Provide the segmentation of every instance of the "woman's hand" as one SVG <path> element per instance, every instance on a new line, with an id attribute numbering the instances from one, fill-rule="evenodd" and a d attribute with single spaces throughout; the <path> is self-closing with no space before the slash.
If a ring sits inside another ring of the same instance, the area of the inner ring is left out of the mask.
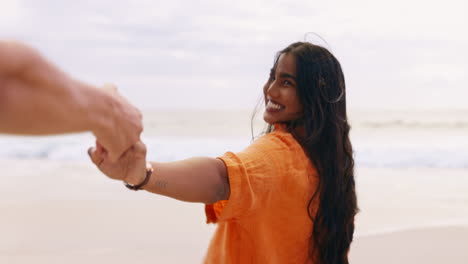
<path id="1" fill-rule="evenodd" d="M 96 146 L 88 149 L 88 153 L 92 161 L 99 169 L 103 173 L 112 179 L 119 180 L 135 185 L 140 184 L 145 179 L 146 173 L 146 148 L 145 144 L 139 141 L 131 147 L 116 161 L 111 160 L 106 149 L 98 142 L 96 142 Z"/>

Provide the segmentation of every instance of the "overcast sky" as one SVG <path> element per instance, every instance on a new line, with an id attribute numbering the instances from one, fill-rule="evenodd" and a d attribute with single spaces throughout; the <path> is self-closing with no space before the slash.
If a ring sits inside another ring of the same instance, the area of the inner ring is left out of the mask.
<path id="1" fill-rule="evenodd" d="M 328 47 L 341 62 L 346 78 L 349 104 L 351 108 L 468 108 L 468 17 L 468 4 L 465 0 L 423 1 L 400 0 L 388 1 L 327 1 L 297 0 L 279 1 L 269 0 L 228 1 L 218 0 L 126 1 L 0 0 L 0 37 L 19 39 L 32 45 L 73 76 L 95 84 L 113 82 L 117 84 L 121 92 L 141 108 L 253 108 L 261 93 L 261 88 L 268 75 L 275 53 L 292 42 L 303 40 L 306 32 L 317 32 L 328 44 L 310 34 L 307 40 Z"/>

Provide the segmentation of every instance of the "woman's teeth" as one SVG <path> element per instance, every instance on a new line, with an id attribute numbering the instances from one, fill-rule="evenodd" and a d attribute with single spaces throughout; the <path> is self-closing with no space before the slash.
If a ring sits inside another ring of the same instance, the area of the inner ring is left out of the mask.
<path id="1" fill-rule="evenodd" d="M 271 102 L 273 101 L 268 101 L 267 107 L 277 110 L 281 109 L 282 107 L 281 105 Z"/>

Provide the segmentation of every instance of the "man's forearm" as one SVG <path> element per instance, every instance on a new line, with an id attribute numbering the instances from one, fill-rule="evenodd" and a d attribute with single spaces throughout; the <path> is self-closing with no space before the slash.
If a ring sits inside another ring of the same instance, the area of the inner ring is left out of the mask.
<path id="1" fill-rule="evenodd" d="M 113 108 L 108 106 L 113 103 L 112 96 L 91 86 L 72 79 L 33 50 L 25 46 L 19 45 L 10 45 L 6 56 L 10 57 L 16 54 L 16 63 L 1 63 L 0 68 L 0 133 L 29 134 L 50 134 L 86 131 L 90 130 L 94 131 L 106 126 L 109 121 L 104 117 L 109 117 L 109 113 Z M 0 49 L 5 48 L 0 45 Z"/>
<path id="2" fill-rule="evenodd" d="M 108 105 L 113 103 L 110 96 L 105 93 L 94 88 L 76 84 L 73 84 L 73 88 L 55 92 L 48 92 L 40 90 L 36 90 L 26 87 L 22 84 L 13 84 L 7 87 L 7 91 L 3 93 L 2 100 L 0 100 L 0 133 L 25 134 L 35 135 L 67 133 L 87 131 L 94 131 L 106 125 L 110 109 Z M 76 89 L 80 91 L 73 91 Z"/>

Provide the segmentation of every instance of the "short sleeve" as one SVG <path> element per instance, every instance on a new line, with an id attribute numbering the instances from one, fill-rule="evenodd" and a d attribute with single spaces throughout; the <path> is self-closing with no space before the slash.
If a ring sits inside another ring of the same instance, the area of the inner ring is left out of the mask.
<path id="1" fill-rule="evenodd" d="M 227 169 L 230 186 L 230 195 L 229 200 L 224 201 L 220 201 L 214 204 L 205 206 L 205 211 L 207 218 L 207 223 L 214 223 L 239 217 L 257 208 L 278 188 L 281 183 L 281 176 L 287 174 L 283 172 L 287 170 L 292 158 L 291 151 L 297 151 L 299 146 L 295 140 L 290 135 L 285 137 L 273 132 L 260 138 L 242 152 L 238 153 L 227 152 L 223 156 L 219 157 L 225 164 Z"/>

